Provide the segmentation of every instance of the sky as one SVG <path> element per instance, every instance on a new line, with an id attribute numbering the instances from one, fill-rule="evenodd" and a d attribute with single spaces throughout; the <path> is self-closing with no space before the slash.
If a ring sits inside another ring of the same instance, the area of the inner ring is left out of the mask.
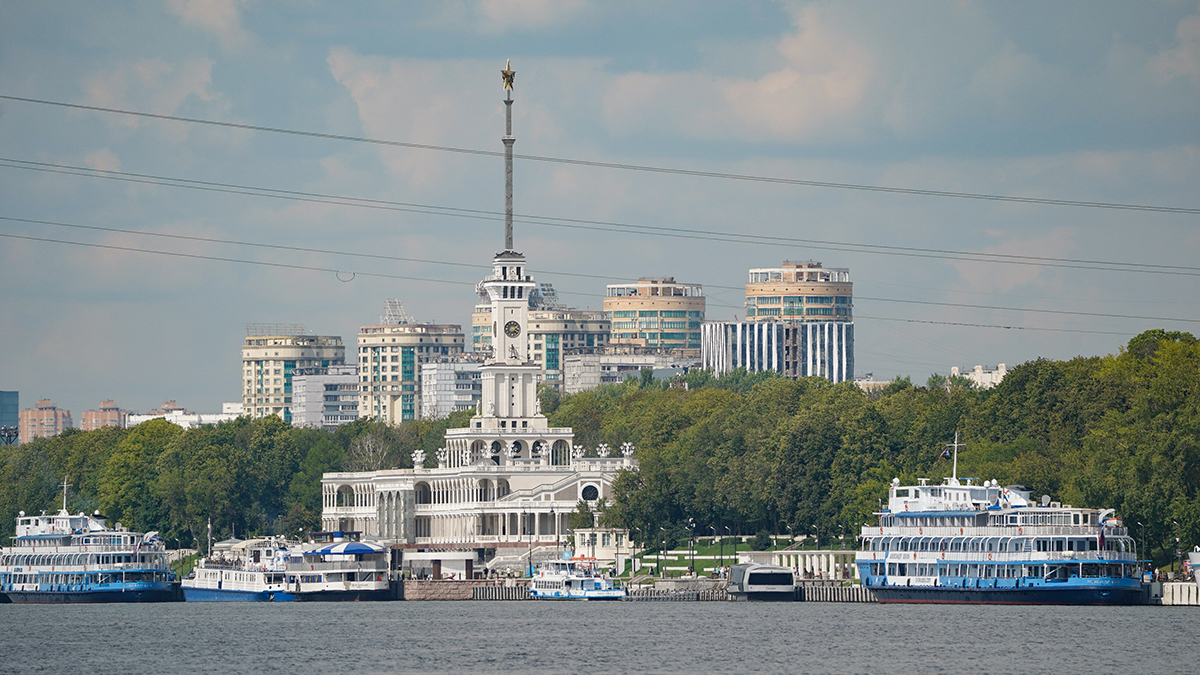
<path id="1" fill-rule="evenodd" d="M 514 130 L 517 154 L 839 183 L 1194 209 L 1200 207 L 1200 3 L 1192 2 L 668 2 L 481 0 L 416 3 L 177 0 L 113 3 L 0 1 L 0 95 L 410 143 L 501 152 L 504 121 L 500 72 L 508 58 L 516 72 Z M 317 334 L 343 336 L 352 351 L 359 326 L 378 322 L 385 299 L 398 297 L 416 320 L 469 324 L 475 284 L 503 242 L 502 158 L 207 126 L 0 99 L 0 200 L 0 217 L 314 249 L 298 251 L 1 220 L 0 234 L 104 245 L 110 249 L 0 236 L 0 390 L 19 390 L 23 409 L 44 397 L 78 415 L 106 399 L 143 412 L 170 398 L 195 411 L 218 411 L 222 401 L 240 401 L 240 349 L 249 323 L 300 323 Z M 958 367 L 1113 353 L 1143 329 L 1200 329 L 1200 215 L 983 201 L 633 171 L 517 159 L 515 171 L 516 242 L 538 281 L 551 281 L 569 306 L 600 309 L 605 284 L 658 275 L 705 285 L 709 320 L 742 317 L 747 269 L 809 259 L 850 270 L 855 296 L 856 375 L 926 377 Z M 472 218 L 171 187 L 19 168 L 12 160 L 490 212 Z M 1097 269 L 987 263 L 917 255 L 888 255 L 788 239 L 1081 259 Z M 523 215 L 727 233 L 732 237 L 650 235 L 520 222 Z M 1192 267 L 1166 275 L 1115 270 L 1114 261 Z M 122 247 L 271 263 L 267 265 L 146 254 Z"/>

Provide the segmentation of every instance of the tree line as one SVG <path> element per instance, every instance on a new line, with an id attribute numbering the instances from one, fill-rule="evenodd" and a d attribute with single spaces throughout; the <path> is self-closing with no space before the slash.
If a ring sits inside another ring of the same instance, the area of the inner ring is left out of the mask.
<path id="1" fill-rule="evenodd" d="M 639 467 L 618 476 L 611 505 L 601 522 L 630 528 L 638 540 L 651 545 L 692 536 L 769 533 L 818 536 L 822 541 L 846 537 L 850 547 L 863 524 L 873 524 L 893 478 L 912 485 L 919 476 L 936 482 L 951 474 L 951 460 L 941 455 L 957 431 L 967 446 L 959 453 L 959 476 L 1026 486 L 1037 500 L 1043 494 L 1073 506 L 1112 508 L 1160 565 L 1175 559 L 1176 537 L 1185 551 L 1200 540 L 1200 343 L 1191 334 L 1154 330 L 1138 335 L 1116 355 L 1027 362 L 1011 370 L 997 388 L 978 390 L 966 379 L 933 375 L 923 388 L 902 378 L 869 395 L 851 383 L 833 384 L 821 378 L 790 379 L 741 372 L 715 379 L 705 372 L 688 373 L 687 388 L 638 380 L 563 397 L 552 410 L 551 424 L 572 427 L 583 444 L 635 442 Z"/>
<path id="2" fill-rule="evenodd" d="M 619 473 L 600 523 L 630 528 L 636 540 L 653 545 L 692 536 L 768 533 L 853 539 L 863 524 L 872 522 L 894 476 L 906 483 L 950 475 L 950 462 L 941 452 L 957 431 L 966 445 L 959 455 L 959 475 L 1021 486 L 1075 506 L 1113 508 L 1159 565 L 1175 559 L 1176 537 L 1185 550 L 1200 539 L 1200 345 L 1191 334 L 1153 330 L 1137 336 L 1116 354 L 1059 361 L 1041 359 L 1016 366 L 994 389 L 977 390 L 965 379 L 934 376 L 922 387 L 902 378 L 873 393 L 817 378 L 795 380 L 741 371 L 717 378 L 701 370 L 669 383 L 645 377 L 564 397 L 543 389 L 542 406 L 553 426 L 569 426 L 590 454 L 598 444 L 635 443 L 638 469 Z M 97 510 L 137 531 L 156 530 L 185 547 L 202 538 L 211 517 L 215 536 L 296 532 L 319 527 L 321 474 L 332 471 L 411 467 L 411 451 L 423 449 L 430 464 L 447 428 L 467 426 L 471 410 L 442 419 L 407 422 L 395 427 L 364 419 L 331 432 L 290 427 L 276 417 L 184 430 L 159 420 L 128 429 L 72 430 L 57 437 L 0 448 L 0 517 L 11 524 L 19 511 L 57 510 L 64 475 L 74 484 L 67 505 L 72 512 Z M 574 522 L 591 521 L 584 504 Z"/>
<path id="3" fill-rule="evenodd" d="M 136 531 L 158 530 L 171 545 L 190 547 L 205 538 L 210 518 L 215 539 L 252 534 L 295 534 L 320 527 L 322 473 L 328 472 L 412 467 L 411 451 L 423 448 L 431 459 L 448 426 L 465 426 L 469 411 L 440 420 L 419 421 L 393 426 L 365 419 L 340 427 L 336 432 L 292 427 L 276 416 L 255 420 L 245 417 L 229 422 L 185 430 L 163 420 L 153 420 L 128 429 L 109 427 L 89 432 L 71 429 L 58 436 L 0 448 L 0 517 L 12 524 L 20 510 L 56 512 L 61 506 L 61 483 L 65 477 L 72 483 L 67 505 L 70 512 L 97 512 Z M 0 539 L 12 536 L 6 527 Z"/>

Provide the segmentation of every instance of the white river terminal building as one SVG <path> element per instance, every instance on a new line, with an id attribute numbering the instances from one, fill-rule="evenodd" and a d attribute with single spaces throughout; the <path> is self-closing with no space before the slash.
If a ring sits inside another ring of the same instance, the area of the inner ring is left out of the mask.
<path id="1" fill-rule="evenodd" d="M 511 220 L 511 164 L 508 158 L 507 176 L 508 190 L 505 249 L 494 256 L 492 273 L 478 284 L 478 290 L 491 301 L 492 356 L 480 369 L 481 401 L 467 428 L 447 429 L 444 446 L 430 459 L 421 451 L 413 452 L 414 468 L 323 474 L 322 526 L 325 530 L 358 531 L 399 548 L 473 551 L 485 560 L 494 556 L 513 557 L 515 569 L 523 565 L 516 558 L 540 547 L 554 548 L 570 543 L 569 516 L 581 499 L 594 505 L 603 497 L 611 499 L 611 483 L 620 469 L 635 467 L 634 447 L 627 443 L 617 453 L 602 445 L 590 452 L 574 443 L 573 429 L 550 427 L 537 398 L 541 367 L 532 359 L 528 329 L 529 295 L 537 286 L 527 271 L 525 256 L 513 250 Z M 507 153 L 512 153 L 511 97 L 506 102 L 508 133 L 504 138 Z"/>

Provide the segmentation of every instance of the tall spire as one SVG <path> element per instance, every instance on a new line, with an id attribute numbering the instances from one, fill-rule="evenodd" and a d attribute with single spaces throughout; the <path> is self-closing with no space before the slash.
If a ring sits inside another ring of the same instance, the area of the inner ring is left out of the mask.
<path id="1" fill-rule="evenodd" d="M 514 250 L 513 235 L 513 146 L 515 142 L 515 138 L 512 133 L 512 95 L 515 72 L 511 68 L 510 61 L 506 60 L 506 67 L 502 72 L 503 84 L 506 95 L 504 102 L 506 106 L 506 133 L 502 140 L 505 147 L 505 170 L 506 186 L 505 219 L 505 251 Z"/>

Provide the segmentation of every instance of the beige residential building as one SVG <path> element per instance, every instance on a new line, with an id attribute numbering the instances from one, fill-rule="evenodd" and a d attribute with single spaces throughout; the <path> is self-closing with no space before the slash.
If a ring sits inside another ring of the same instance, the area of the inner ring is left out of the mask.
<path id="1" fill-rule="evenodd" d="M 746 320 L 752 322 L 773 321 L 796 322 L 852 322 L 852 286 L 847 268 L 824 268 L 819 261 L 795 262 L 785 261 L 780 267 L 751 269 L 746 287 Z"/>
<path id="2" fill-rule="evenodd" d="M 98 410 L 92 410 L 84 411 L 81 416 L 81 430 L 90 431 L 104 427 L 114 426 L 124 428 L 130 411 L 120 409 L 112 400 L 105 400 L 100 403 Z"/>
<path id="3" fill-rule="evenodd" d="M 570 354 L 596 353 L 607 345 L 610 338 L 610 322 L 604 312 L 563 307 L 557 303 L 557 296 L 551 284 L 539 283 L 531 293 L 527 317 L 530 324 L 528 357 L 542 369 L 541 381 L 562 390 L 563 376 L 563 356 Z M 486 355 L 491 354 L 492 332 L 492 310 L 490 302 L 485 297 L 472 314 L 472 336 L 471 351 Z"/>
<path id="4" fill-rule="evenodd" d="M 301 325 L 249 324 L 242 352 L 243 372 L 243 414 L 255 418 L 277 415 L 290 424 L 291 420 L 292 379 L 297 369 L 321 367 L 345 364 L 345 349 L 341 336 L 313 336 Z"/>
<path id="5" fill-rule="evenodd" d="M 53 437 L 73 426 L 71 413 L 67 410 L 60 409 L 47 399 L 37 400 L 36 408 L 21 410 L 19 414 L 19 443 L 26 443 L 36 438 L 42 438 Z"/>
<path id="6" fill-rule="evenodd" d="M 462 354 L 465 348 L 465 339 L 461 325 L 416 323 L 401 313 L 390 313 L 381 318 L 400 322 L 361 326 L 358 334 L 359 398 L 358 416 L 393 423 L 416 419 L 420 416 L 421 402 L 421 365 Z"/>
<path id="7" fill-rule="evenodd" d="M 608 285 L 603 305 L 605 314 L 611 320 L 609 344 L 647 348 L 689 356 L 699 356 L 701 345 L 701 326 L 705 318 L 706 302 L 701 285 L 677 283 L 673 277 L 644 277 L 633 283 Z"/>
<path id="8" fill-rule="evenodd" d="M 605 347 L 610 336 L 610 323 L 604 312 L 572 309 L 540 309 L 529 311 L 531 360 L 542 368 L 542 382 L 563 391 L 563 358 L 570 354 L 596 354 Z"/>

